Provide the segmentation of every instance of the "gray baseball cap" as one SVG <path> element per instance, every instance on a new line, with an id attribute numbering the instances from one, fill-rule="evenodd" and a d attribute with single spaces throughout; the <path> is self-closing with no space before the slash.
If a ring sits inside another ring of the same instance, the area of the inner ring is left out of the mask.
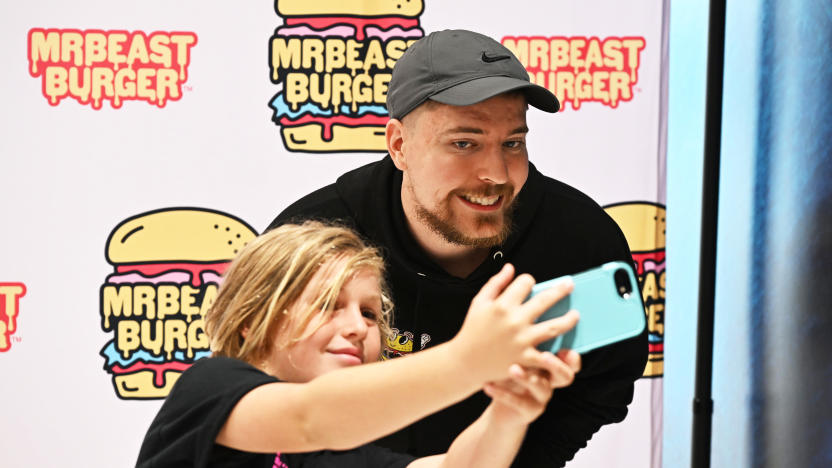
<path id="1" fill-rule="evenodd" d="M 475 104 L 502 93 L 516 90 L 524 93 L 529 104 L 543 111 L 553 113 L 559 111 L 560 105 L 556 97 L 546 88 L 530 83 L 529 75 L 519 60 L 502 44 L 482 34 L 465 30 L 444 30 L 431 33 L 411 45 L 395 64 L 389 84 L 386 105 L 391 118 L 400 119 L 428 99 L 450 105 L 463 106 Z"/>

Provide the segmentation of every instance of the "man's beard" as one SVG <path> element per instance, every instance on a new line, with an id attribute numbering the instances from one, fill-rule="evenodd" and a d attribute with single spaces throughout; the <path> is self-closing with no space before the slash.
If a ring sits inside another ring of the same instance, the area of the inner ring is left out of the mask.
<path id="1" fill-rule="evenodd" d="M 473 228 L 478 229 L 488 226 L 497 226 L 502 220 L 502 226 L 497 234 L 489 237 L 471 237 L 462 232 L 454 223 L 449 208 L 450 200 L 455 194 L 450 194 L 444 206 L 435 211 L 431 211 L 426 208 L 414 198 L 416 215 L 429 229 L 440 236 L 446 241 L 452 244 L 478 248 L 489 248 L 502 245 L 512 232 L 513 226 L 513 215 L 515 208 L 514 200 L 509 198 L 513 193 L 513 189 L 510 185 L 501 187 L 484 196 L 499 194 L 503 196 L 504 207 L 500 213 L 476 215 Z"/>

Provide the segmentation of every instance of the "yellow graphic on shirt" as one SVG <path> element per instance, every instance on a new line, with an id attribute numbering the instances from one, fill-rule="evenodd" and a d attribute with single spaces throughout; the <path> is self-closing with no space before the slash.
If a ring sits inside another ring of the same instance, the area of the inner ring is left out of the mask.
<path id="1" fill-rule="evenodd" d="M 382 359 L 385 360 L 405 355 L 414 351 L 415 338 L 413 333 L 408 331 L 401 331 L 396 328 L 392 328 L 392 335 L 386 338 L 384 349 L 382 353 Z M 429 334 L 424 333 L 420 335 L 420 343 L 419 350 L 425 349 L 426 344 L 432 340 Z"/>

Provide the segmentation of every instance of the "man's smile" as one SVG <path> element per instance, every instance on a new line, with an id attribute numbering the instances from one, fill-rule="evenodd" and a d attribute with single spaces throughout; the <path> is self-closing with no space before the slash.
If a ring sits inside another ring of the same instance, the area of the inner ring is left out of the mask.
<path id="1" fill-rule="evenodd" d="M 458 197 L 468 206 L 478 210 L 487 211 L 493 211 L 499 209 L 502 204 L 503 199 L 503 195 L 479 196 L 464 194 L 460 194 Z"/>

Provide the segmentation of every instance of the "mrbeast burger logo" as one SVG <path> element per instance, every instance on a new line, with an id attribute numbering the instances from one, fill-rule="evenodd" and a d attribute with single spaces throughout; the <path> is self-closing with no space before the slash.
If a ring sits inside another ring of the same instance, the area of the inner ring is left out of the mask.
<path id="1" fill-rule="evenodd" d="M 631 250 L 638 277 L 647 314 L 648 336 L 648 360 L 644 374 L 645 377 L 661 377 L 663 373 L 663 347 L 666 275 L 665 270 L 666 211 L 663 205 L 650 202 L 624 202 L 605 206 L 605 210 L 618 224 L 624 233 Z"/>
<path id="2" fill-rule="evenodd" d="M 113 376 L 113 383 L 118 396 L 123 399 L 158 399 L 166 396 L 181 373 L 195 361 L 209 354 L 209 343 L 204 331 L 203 316 L 216 297 L 222 274 L 238 251 L 256 236 L 255 231 L 242 220 L 221 212 L 196 208 L 169 208 L 137 215 L 122 222 L 111 232 L 107 242 L 106 257 L 114 269 L 100 289 L 100 313 L 102 330 L 114 335 L 100 353 L 106 360 L 104 369 Z"/>
<path id="3" fill-rule="evenodd" d="M 608 37 L 602 40 L 596 37 L 541 37 L 507 36 L 502 39 L 502 44 L 514 53 L 529 72 L 531 82 L 547 88 L 554 94 L 562 104 L 569 102 L 576 111 L 585 102 L 599 102 L 615 109 L 621 101 L 631 101 L 637 80 L 641 52 L 647 43 L 643 37 Z"/>
<path id="4" fill-rule="evenodd" d="M 22 283 L 8 283 L 0 282 L 0 352 L 5 352 L 9 350 L 13 339 L 12 335 L 17 331 L 17 321 L 19 313 L 19 300 L 26 294 L 26 286 Z"/>
<path id="5" fill-rule="evenodd" d="M 196 34 L 188 32 L 155 32 L 148 34 L 141 32 L 33 28 L 28 33 L 28 56 L 31 76 L 42 78 L 42 93 L 51 105 L 57 106 L 63 98 L 70 97 L 85 105 L 89 104 L 96 110 L 101 108 L 103 100 L 109 100 L 113 108 L 120 108 L 124 100 L 143 100 L 163 108 L 168 100 L 181 99 L 183 83 L 187 80 L 187 69 L 190 62 L 190 50 L 197 42 Z"/>
<path id="6" fill-rule="evenodd" d="M 384 128 L 388 118 L 385 102 L 393 66 L 408 46 L 424 35 L 419 23 L 419 16 L 423 10 L 422 0 L 323 0 L 312 2 L 304 0 L 277 0 L 275 9 L 286 23 L 277 28 L 271 39 L 269 49 L 271 80 L 282 87 L 269 104 L 274 111 L 273 120 L 280 127 L 284 145 L 289 151 L 316 152 L 386 151 Z"/>

